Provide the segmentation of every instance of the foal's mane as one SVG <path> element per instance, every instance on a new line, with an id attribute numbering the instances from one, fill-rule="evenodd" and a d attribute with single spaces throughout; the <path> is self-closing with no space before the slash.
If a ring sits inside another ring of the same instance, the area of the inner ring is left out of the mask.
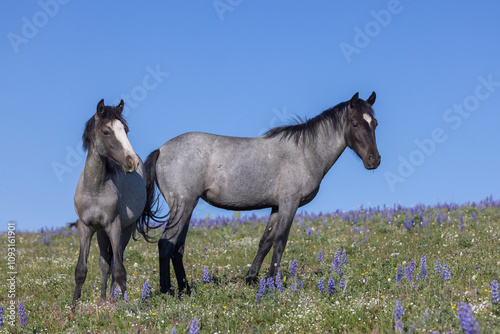
<path id="1" fill-rule="evenodd" d="M 263 136 L 266 138 L 272 138 L 277 136 L 281 136 L 280 140 L 290 139 L 294 140 L 297 145 L 298 145 L 301 139 L 304 143 L 307 141 L 315 141 L 319 132 L 322 128 L 326 131 L 330 131 L 337 128 L 342 125 L 344 115 L 350 101 L 347 101 L 325 110 L 321 113 L 313 118 L 302 121 L 299 118 L 299 123 L 272 128 Z"/>
<path id="2" fill-rule="evenodd" d="M 113 106 L 105 106 L 103 113 L 99 115 L 95 114 L 86 122 L 84 131 L 82 137 L 83 143 L 82 145 L 85 151 L 88 151 L 93 141 L 95 131 L 99 131 L 100 128 L 107 123 L 115 120 L 119 120 L 124 126 L 125 132 L 128 133 L 129 129 L 126 121 L 122 115 L 122 111 L 118 108 Z M 122 168 L 118 164 L 107 157 L 106 162 L 106 168 L 108 172 L 114 174 Z M 97 115 L 97 121 L 95 120 Z"/>

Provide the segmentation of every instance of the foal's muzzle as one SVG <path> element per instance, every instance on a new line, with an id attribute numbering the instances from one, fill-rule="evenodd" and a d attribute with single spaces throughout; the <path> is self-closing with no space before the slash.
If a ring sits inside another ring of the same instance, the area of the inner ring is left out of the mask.
<path id="1" fill-rule="evenodd" d="M 372 169 L 376 169 L 380 164 L 381 160 L 381 156 L 378 154 L 374 155 L 369 155 L 369 156 L 364 162 L 365 168 L 370 170 Z"/>

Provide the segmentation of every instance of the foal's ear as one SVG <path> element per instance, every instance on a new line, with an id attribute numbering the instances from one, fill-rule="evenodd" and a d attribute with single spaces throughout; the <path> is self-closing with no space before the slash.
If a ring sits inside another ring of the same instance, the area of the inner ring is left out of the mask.
<path id="1" fill-rule="evenodd" d="M 122 99 L 120 102 L 116 107 L 120 112 L 120 113 L 123 112 L 124 105 L 124 101 Z"/>
<path id="2" fill-rule="evenodd" d="M 355 93 L 353 97 L 351 99 L 349 103 L 349 105 L 351 108 L 356 106 L 359 100 L 359 92 Z"/>
<path id="3" fill-rule="evenodd" d="M 104 107 L 105 109 L 104 103 L 104 99 L 100 99 L 102 100 L 98 103 L 97 108 L 97 115 L 102 116 L 104 113 Z"/>
<path id="4" fill-rule="evenodd" d="M 371 96 L 365 101 L 371 106 L 374 104 L 376 97 L 376 96 L 375 92 L 372 92 Z"/>

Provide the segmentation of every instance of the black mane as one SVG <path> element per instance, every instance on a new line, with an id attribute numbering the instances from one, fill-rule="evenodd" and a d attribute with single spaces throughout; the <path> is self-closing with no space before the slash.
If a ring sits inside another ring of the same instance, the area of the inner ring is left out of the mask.
<path id="1" fill-rule="evenodd" d="M 276 127 L 271 129 L 264 134 L 265 138 L 272 138 L 277 136 L 281 136 L 281 140 L 289 139 L 293 139 L 298 146 L 300 140 L 304 141 L 315 141 L 321 126 L 327 131 L 329 131 L 333 128 L 335 129 L 342 123 L 344 112 L 347 108 L 349 102 L 343 102 L 331 108 L 324 110 L 321 114 L 297 124 L 288 125 Z"/>

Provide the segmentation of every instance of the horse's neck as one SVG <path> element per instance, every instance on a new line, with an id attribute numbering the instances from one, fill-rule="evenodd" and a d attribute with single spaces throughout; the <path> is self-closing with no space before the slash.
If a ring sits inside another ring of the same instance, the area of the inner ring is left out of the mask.
<path id="1" fill-rule="evenodd" d="M 339 130 L 331 131 L 325 131 L 322 129 L 318 135 L 316 140 L 310 149 L 316 157 L 317 161 L 317 166 L 326 174 L 334 164 L 346 148 L 347 146 L 344 135 L 343 131 Z"/>
<path id="2" fill-rule="evenodd" d="M 84 168 L 84 186 L 85 190 L 90 191 L 96 192 L 100 190 L 105 182 L 106 178 L 106 165 L 105 158 L 101 157 L 98 153 L 96 148 L 92 145 L 89 149 L 87 156 L 86 161 Z"/>

